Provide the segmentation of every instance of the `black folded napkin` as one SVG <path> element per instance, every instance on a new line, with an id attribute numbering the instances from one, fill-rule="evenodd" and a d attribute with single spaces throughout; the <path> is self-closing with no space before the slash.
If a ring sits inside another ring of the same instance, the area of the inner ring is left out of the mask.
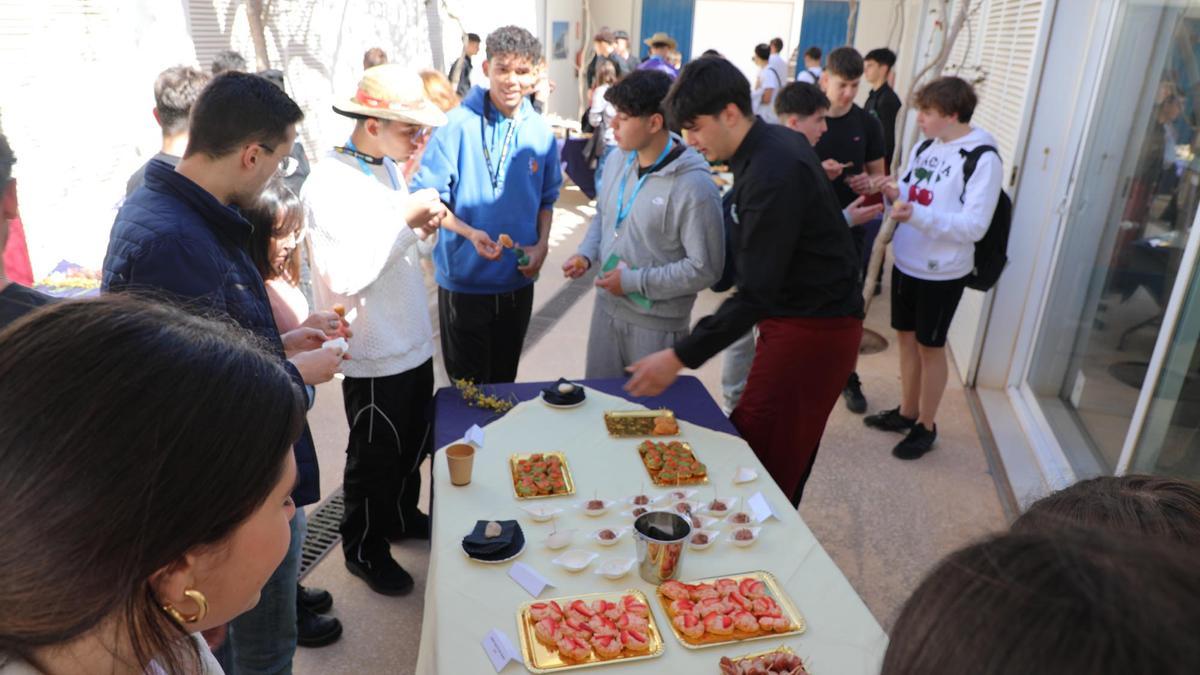
<path id="1" fill-rule="evenodd" d="M 499 536 L 489 539 L 485 537 L 484 531 L 489 521 L 479 520 L 471 534 L 462 539 L 462 548 L 470 557 L 482 560 L 502 560 L 513 555 L 525 546 L 525 538 L 517 520 L 498 521 L 501 526 L 501 532 Z"/>
<path id="2" fill-rule="evenodd" d="M 585 394 L 583 387 L 564 378 L 560 378 L 558 381 L 547 388 L 542 390 L 544 400 L 553 405 L 570 405 L 578 403 L 584 400 Z M 570 394 L 564 394 L 558 391 L 558 386 L 562 384 L 572 384 L 575 388 Z"/>

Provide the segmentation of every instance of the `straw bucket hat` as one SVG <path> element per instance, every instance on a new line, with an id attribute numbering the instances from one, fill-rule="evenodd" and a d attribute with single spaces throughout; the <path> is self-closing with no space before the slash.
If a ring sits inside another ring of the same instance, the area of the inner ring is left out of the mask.
<path id="1" fill-rule="evenodd" d="M 652 46 L 657 43 L 669 45 L 673 51 L 677 48 L 677 41 L 664 32 L 657 32 L 643 42 L 648 46 Z"/>
<path id="2" fill-rule="evenodd" d="M 411 124 L 434 127 L 445 125 L 447 121 L 446 114 L 427 98 L 421 76 L 415 71 L 398 64 L 390 63 L 373 67 L 365 71 L 354 96 L 333 105 L 334 111 L 347 116 L 362 116 L 399 121 Z"/>

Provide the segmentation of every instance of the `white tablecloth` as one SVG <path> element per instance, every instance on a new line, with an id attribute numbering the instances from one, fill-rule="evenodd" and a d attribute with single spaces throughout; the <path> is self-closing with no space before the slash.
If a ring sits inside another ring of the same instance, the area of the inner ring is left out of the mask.
<path id="1" fill-rule="evenodd" d="M 511 564 L 485 565 L 466 559 L 459 544 L 479 520 L 518 519 L 528 542 L 519 560 L 534 567 L 554 583 L 539 596 L 545 598 L 638 588 L 654 599 L 654 586 L 640 579 L 636 567 L 622 580 L 611 581 L 591 573 L 597 563 L 611 556 L 635 557 L 635 543 L 628 533 L 618 545 L 605 548 L 583 538 L 597 528 L 632 524 L 624 504 L 595 519 L 569 508 L 584 498 L 626 499 L 644 489 L 651 495 L 667 492 L 651 485 L 636 450 L 639 440 L 609 438 L 602 420 L 603 411 L 637 409 L 636 404 L 589 389 L 586 404 L 573 410 L 552 410 L 536 399 L 521 404 L 485 429 L 485 443 L 476 454 L 471 485 L 452 487 L 444 454 L 438 451 L 433 467 L 435 499 L 431 552 L 417 672 L 450 675 L 494 673 L 480 642 L 491 628 L 500 628 L 518 645 L 517 608 L 533 598 L 507 575 Z M 815 675 L 877 674 L 888 642 L 885 633 L 780 490 L 773 483 L 744 440 L 681 421 L 681 440 L 688 441 L 710 472 L 710 482 L 695 499 L 712 499 L 715 486 L 721 496 L 746 498 L 761 490 L 782 519 L 765 522 L 759 540 L 749 548 L 736 548 L 723 539 L 705 551 L 684 551 L 680 580 L 759 570 L 774 574 L 808 622 L 804 635 L 696 650 L 685 649 L 670 631 L 663 609 L 653 600 L 654 615 L 666 642 L 663 656 L 657 659 L 596 667 L 596 673 L 714 673 L 720 657 L 760 652 L 785 643 L 805 659 Z M 522 502 L 513 496 L 508 461 L 510 454 L 563 450 L 577 488 L 574 496 Z M 602 556 L 587 571 L 572 575 L 549 562 L 558 554 L 540 543 L 552 526 L 535 522 L 519 507 L 533 502 L 563 507 L 556 527 L 579 529 L 572 547 L 596 551 Z M 732 477 L 738 466 L 752 467 L 761 476 L 753 482 L 734 487 Z M 505 672 L 519 671 L 520 666 L 510 665 Z"/>

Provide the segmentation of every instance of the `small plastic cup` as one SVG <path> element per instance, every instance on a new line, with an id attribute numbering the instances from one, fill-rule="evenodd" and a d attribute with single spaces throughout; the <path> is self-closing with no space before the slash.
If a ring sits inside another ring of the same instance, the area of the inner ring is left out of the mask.
<path id="1" fill-rule="evenodd" d="M 448 463 L 451 484 L 457 486 L 465 486 L 471 482 L 471 478 L 475 448 L 469 444 L 455 444 L 448 447 L 445 451 Z"/>

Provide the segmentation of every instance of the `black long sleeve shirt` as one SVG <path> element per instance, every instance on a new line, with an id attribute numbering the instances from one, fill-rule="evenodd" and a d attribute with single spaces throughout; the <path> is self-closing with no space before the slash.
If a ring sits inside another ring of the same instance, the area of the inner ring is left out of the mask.
<path id="1" fill-rule="evenodd" d="M 870 92 L 864 108 L 867 112 L 874 113 L 880 121 L 883 129 L 885 144 L 885 159 L 887 170 L 890 172 L 894 154 L 896 121 L 901 107 L 901 100 L 892 88 L 885 82 L 879 88 Z"/>
<path id="2" fill-rule="evenodd" d="M 800 132 L 757 120 L 729 162 L 733 173 L 734 250 L 726 254 L 736 255 L 736 294 L 724 301 L 715 314 L 701 319 L 690 335 L 675 346 L 675 353 L 687 367 L 697 368 L 743 335 L 761 320 L 777 317 L 863 317 L 863 302 L 858 280 L 859 266 L 852 239 L 836 197 L 812 147 Z"/>

